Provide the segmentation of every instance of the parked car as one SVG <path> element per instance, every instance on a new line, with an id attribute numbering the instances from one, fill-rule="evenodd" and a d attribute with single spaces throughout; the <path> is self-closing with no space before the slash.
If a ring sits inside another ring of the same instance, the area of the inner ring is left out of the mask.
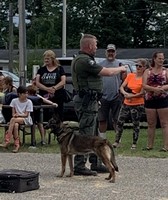
<path id="1" fill-rule="evenodd" d="M 65 87 L 68 91 L 75 95 L 75 91 L 73 86 L 71 74 L 71 64 L 73 57 L 62 57 L 58 59 L 61 65 L 64 69 L 67 77 L 67 79 Z M 65 103 L 64 106 L 64 120 L 72 120 L 76 121 L 77 119 L 76 112 L 75 114 L 74 108 L 74 104 L 72 100 L 71 102 Z M 128 65 L 127 72 L 128 73 L 130 73 L 134 71 L 135 69 L 135 62 L 133 60 L 119 59 L 120 62 L 124 65 Z M 104 59 L 105 58 L 96 58 L 96 62 L 98 62 L 98 63 Z M 109 128 L 113 128 L 111 126 L 110 116 L 109 119 Z"/>

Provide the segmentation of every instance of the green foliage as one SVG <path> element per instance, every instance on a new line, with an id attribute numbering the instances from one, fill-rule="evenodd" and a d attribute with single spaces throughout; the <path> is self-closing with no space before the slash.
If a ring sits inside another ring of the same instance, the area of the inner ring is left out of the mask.
<path id="1" fill-rule="evenodd" d="M 35 4 L 32 9 L 32 13 L 31 22 L 28 24 L 27 29 L 27 44 L 28 48 L 60 48 L 62 43 L 61 40 L 61 35 L 62 31 L 61 24 L 61 17 L 62 15 L 59 9 L 59 5 L 57 0 L 57 2 L 53 1 L 46 1 L 40 0 L 33 3 Z"/>
<path id="2" fill-rule="evenodd" d="M 161 3 L 156 1 L 140 0 L 87 0 L 83 1 L 79 0 L 67 1 L 67 10 L 66 14 L 67 18 L 67 48 L 79 48 L 79 40 L 81 36 L 80 33 L 90 33 L 96 35 L 99 41 L 99 47 L 104 48 L 109 43 L 115 43 L 119 48 L 158 47 L 162 46 L 166 47 L 168 38 L 167 33 L 168 28 L 167 19 L 168 15 L 166 3 Z M 62 44 L 62 26 L 63 4 L 63 0 L 32 0 L 26 0 L 26 19 L 29 19 L 26 30 L 27 38 L 27 48 L 61 48 Z M 9 2 L 13 2 L 13 13 L 18 15 L 18 1 L 16 0 L 11 1 L 5 0 L 0 3 L 0 49 L 7 45 L 9 42 L 8 32 L 9 26 L 8 22 Z M 18 48 L 19 34 L 18 27 L 14 27 L 14 48 Z"/>
<path id="3" fill-rule="evenodd" d="M 33 65 L 37 65 L 42 66 L 43 64 L 43 60 L 42 53 L 38 51 L 35 49 L 33 51 L 29 51 L 27 59 L 27 76 L 28 80 L 32 80 L 33 76 L 32 78 L 32 71 Z"/>
<path id="4" fill-rule="evenodd" d="M 4 48 L 6 47 L 7 37 L 9 35 L 5 34 L 8 32 L 8 25 L 7 27 L 8 23 L 7 18 L 8 18 L 8 14 L 7 12 L 9 8 L 8 3 L 9 5 L 9 1 L 5 0 L 7 1 L 0 2 L 0 48 Z"/>

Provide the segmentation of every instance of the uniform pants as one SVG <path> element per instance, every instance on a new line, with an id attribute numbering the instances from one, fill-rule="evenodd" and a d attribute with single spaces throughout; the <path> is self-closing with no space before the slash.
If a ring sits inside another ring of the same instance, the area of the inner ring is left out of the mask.
<path id="1" fill-rule="evenodd" d="M 95 134 L 95 131 L 97 123 L 96 124 L 97 119 L 98 107 L 98 102 L 95 100 L 90 100 L 90 101 L 87 106 L 86 104 L 85 107 L 82 103 L 84 98 L 80 98 L 77 94 L 74 99 L 74 105 L 75 109 L 79 122 L 79 130 L 80 134 L 83 134 L 89 136 L 89 135 L 92 136 Z M 74 158 L 74 166 L 75 170 L 78 169 L 84 169 L 86 164 L 88 155 L 76 155 Z M 91 154 L 89 159 L 90 162 L 95 162 L 97 157 L 95 154 Z"/>

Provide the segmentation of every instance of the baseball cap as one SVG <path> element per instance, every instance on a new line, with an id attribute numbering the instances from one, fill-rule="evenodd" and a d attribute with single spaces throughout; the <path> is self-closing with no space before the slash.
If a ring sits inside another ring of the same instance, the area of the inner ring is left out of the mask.
<path id="1" fill-rule="evenodd" d="M 112 50 L 116 51 L 116 46 L 113 44 L 108 44 L 107 46 L 107 50 L 106 48 L 107 52 L 108 50 Z"/>

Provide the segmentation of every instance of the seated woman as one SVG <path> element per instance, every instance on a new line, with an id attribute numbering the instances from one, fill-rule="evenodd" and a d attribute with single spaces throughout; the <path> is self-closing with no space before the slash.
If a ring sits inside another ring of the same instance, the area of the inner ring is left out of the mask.
<path id="1" fill-rule="evenodd" d="M 5 78 L 4 76 L 3 83 L 3 93 L 6 94 L 12 92 L 17 92 L 17 88 L 13 85 L 13 80 L 10 76 L 6 76 Z"/>
<path id="2" fill-rule="evenodd" d="M 17 89 L 13 84 L 13 80 L 10 76 L 6 76 L 5 78 L 4 76 L 2 83 L 3 81 L 3 97 L 2 104 L 10 105 L 8 104 L 10 104 L 12 99 L 18 97 L 17 94 Z M 8 123 L 10 120 L 12 116 L 12 109 L 10 108 L 6 108 L 2 107 L 2 114 L 4 118 L 4 122 Z M 5 100 L 8 99 L 10 98 L 10 102 Z"/>
<path id="3" fill-rule="evenodd" d="M 12 117 L 9 123 L 9 127 L 5 134 L 4 144 L 0 144 L 0 146 L 6 148 L 9 146 L 12 135 L 14 139 L 14 143 L 15 147 L 13 151 L 15 153 L 17 153 L 20 147 L 19 129 L 19 125 L 22 124 L 31 125 L 33 124 L 30 112 L 33 112 L 33 105 L 31 100 L 27 98 L 28 94 L 27 93 L 27 88 L 23 86 L 19 86 L 17 90 L 18 96 L 18 97 L 13 99 L 10 104 L 10 105 L 12 108 Z"/>

